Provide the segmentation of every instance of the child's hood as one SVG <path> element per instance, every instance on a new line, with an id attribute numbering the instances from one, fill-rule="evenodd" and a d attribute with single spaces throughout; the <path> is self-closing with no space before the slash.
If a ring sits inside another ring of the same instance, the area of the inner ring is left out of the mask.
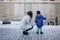
<path id="1" fill-rule="evenodd" d="M 37 15 L 37 19 L 41 19 L 42 17 L 42 15 Z"/>

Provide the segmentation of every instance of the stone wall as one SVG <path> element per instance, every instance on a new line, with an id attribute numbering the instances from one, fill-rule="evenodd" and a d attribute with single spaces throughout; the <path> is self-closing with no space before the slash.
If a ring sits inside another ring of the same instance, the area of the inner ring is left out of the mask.
<path id="1" fill-rule="evenodd" d="M 21 18 L 25 15 L 24 10 L 24 4 L 20 4 L 18 9 L 17 11 L 17 6 L 16 8 L 17 4 L 13 4 L 5 3 L 0 3 L 0 21 L 7 19 L 14 20 L 21 20 Z M 22 7 L 23 7 L 23 8 L 22 9 Z"/>
<path id="2" fill-rule="evenodd" d="M 56 1 L 60 1 L 60 0 L 54 0 Z"/>
<path id="3" fill-rule="evenodd" d="M 55 4 L 55 16 L 58 17 L 58 23 L 60 26 L 60 4 Z"/>
<path id="4" fill-rule="evenodd" d="M 43 15 L 48 18 L 47 19 L 45 22 L 47 24 L 46 22 L 50 21 L 48 20 L 53 20 L 55 24 L 55 17 L 58 17 L 58 21 L 60 25 L 60 4 L 33 4 L 29 5 L 21 4 L 10 4 L 6 3 L 8 4 L 2 3 L 0 3 L 0 20 L 10 19 L 11 20 L 21 20 L 24 15 L 25 15 L 27 11 L 32 10 L 35 18 L 36 12 L 38 10 L 40 10 L 42 15 Z"/>
<path id="5" fill-rule="evenodd" d="M 3 6 L 0 2 L 0 20 L 4 20 L 6 16 L 5 17 L 6 13 L 5 15 L 6 11 L 5 8 L 6 10 L 5 6 L 6 7 L 3 3 Z"/>

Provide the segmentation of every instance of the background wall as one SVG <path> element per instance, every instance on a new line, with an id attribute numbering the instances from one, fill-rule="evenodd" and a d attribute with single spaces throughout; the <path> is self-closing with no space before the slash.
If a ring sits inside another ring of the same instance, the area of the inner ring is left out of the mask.
<path id="1" fill-rule="evenodd" d="M 26 13 L 26 12 L 31 10 L 31 12 L 32 10 L 35 18 L 36 12 L 38 10 L 40 10 L 42 15 L 43 15 L 48 18 L 47 19 L 45 22 L 45 23 L 49 21 L 49 20 L 53 20 L 55 24 L 55 18 L 58 17 L 58 21 L 60 25 L 60 4 L 12 4 L 6 3 L 8 4 L 4 3 L 0 3 L 0 21 L 7 19 L 13 20 L 17 20 L 16 21 L 23 19 L 22 18 Z M 32 2 L 32 0 L 30 0 L 31 1 L 25 0 L 17 0 L 22 2 L 25 1 Z M 41 1 L 41 0 L 33 0 L 34 1 L 36 2 L 37 1 L 37 2 L 40 1 Z M 42 0 L 43 1 L 44 1 L 46 0 Z M 57 1 L 59 0 L 54 0 Z"/>

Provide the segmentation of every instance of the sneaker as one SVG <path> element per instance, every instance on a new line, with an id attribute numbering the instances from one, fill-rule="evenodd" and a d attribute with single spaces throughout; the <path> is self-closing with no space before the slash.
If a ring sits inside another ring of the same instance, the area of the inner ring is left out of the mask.
<path id="1" fill-rule="evenodd" d="M 43 34 L 43 32 L 40 32 L 40 34 Z"/>
<path id="2" fill-rule="evenodd" d="M 29 33 L 25 31 L 23 31 L 23 35 L 28 35 Z"/>
<path id="3" fill-rule="evenodd" d="M 39 34 L 39 32 L 36 32 L 36 34 Z"/>

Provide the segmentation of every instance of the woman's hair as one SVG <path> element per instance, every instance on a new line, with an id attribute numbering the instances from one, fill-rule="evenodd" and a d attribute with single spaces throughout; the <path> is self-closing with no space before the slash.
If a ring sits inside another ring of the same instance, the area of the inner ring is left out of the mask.
<path id="1" fill-rule="evenodd" d="M 27 13 L 30 17 L 31 19 L 33 16 L 33 12 L 32 11 L 28 11 Z"/>
<path id="2" fill-rule="evenodd" d="M 37 14 L 41 14 L 41 13 L 38 9 Z"/>

